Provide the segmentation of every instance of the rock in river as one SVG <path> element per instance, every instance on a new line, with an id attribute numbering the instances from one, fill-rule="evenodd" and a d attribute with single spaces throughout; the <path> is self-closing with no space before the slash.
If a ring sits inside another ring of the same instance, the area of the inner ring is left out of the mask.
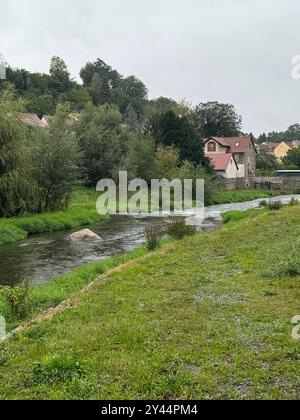
<path id="1" fill-rule="evenodd" d="M 70 235 L 69 239 L 72 241 L 94 241 L 98 240 L 102 241 L 102 238 L 101 238 L 96 234 L 90 230 L 88 229 L 84 229 L 82 230 L 74 233 Z"/>

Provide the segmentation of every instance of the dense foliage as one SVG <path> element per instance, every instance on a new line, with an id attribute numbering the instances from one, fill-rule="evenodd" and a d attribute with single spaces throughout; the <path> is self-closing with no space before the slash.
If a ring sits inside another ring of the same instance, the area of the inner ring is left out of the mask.
<path id="1" fill-rule="evenodd" d="M 60 210 L 67 206 L 73 187 L 79 183 L 94 187 L 101 178 L 113 178 L 118 181 L 119 170 L 127 170 L 130 178 L 142 178 L 149 182 L 153 178 L 195 178 L 200 176 L 207 179 L 207 195 L 211 194 L 214 173 L 208 160 L 204 155 L 203 138 L 210 135 L 239 135 L 241 128 L 241 119 L 232 105 L 213 102 L 193 107 L 184 101 L 179 103 L 171 99 L 162 97 L 149 101 L 147 87 L 135 76 L 124 77 L 101 59 L 85 64 L 80 73 L 82 85 L 71 78 L 67 65 L 61 57 L 52 57 L 48 74 L 33 73 L 22 69 L 7 68 L 6 79 L 0 82 L 0 216 L 14 216 L 29 213 Z M 50 123 L 47 129 L 29 127 L 19 121 L 18 115 L 19 111 L 37 114 L 41 119 L 44 115 Z"/>
<path id="2" fill-rule="evenodd" d="M 268 134 L 264 133 L 258 137 L 258 143 L 271 142 L 277 143 L 281 143 L 283 141 L 287 141 L 291 142 L 296 141 L 300 141 L 300 124 L 297 123 L 290 126 L 287 130 L 282 132 L 278 132 L 274 131 Z"/>

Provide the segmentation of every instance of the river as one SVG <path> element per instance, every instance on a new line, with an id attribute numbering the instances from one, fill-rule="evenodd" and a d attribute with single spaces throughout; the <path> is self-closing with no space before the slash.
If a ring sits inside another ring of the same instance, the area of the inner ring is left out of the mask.
<path id="1" fill-rule="evenodd" d="M 74 230 L 30 236 L 26 240 L 12 244 L 0 246 L 0 284 L 14 286 L 21 282 L 26 276 L 32 284 L 45 284 L 55 277 L 63 273 L 68 272 L 81 265 L 90 262 L 100 261 L 106 258 L 131 251 L 145 243 L 145 228 L 159 224 L 166 224 L 168 219 L 164 217 L 155 218 L 147 216 L 131 217 L 133 216 L 111 216 L 107 222 L 97 224 L 87 227 L 103 238 L 102 242 L 72 242 L 68 240 L 69 236 Z M 221 223 L 221 213 L 232 210 L 245 210 L 259 207 L 260 199 L 255 201 L 206 207 L 205 212 L 205 220 L 201 228 L 203 230 L 213 230 L 219 227 Z M 300 195 L 276 197 L 272 200 L 280 200 L 285 204 L 293 197 L 300 200 Z"/>

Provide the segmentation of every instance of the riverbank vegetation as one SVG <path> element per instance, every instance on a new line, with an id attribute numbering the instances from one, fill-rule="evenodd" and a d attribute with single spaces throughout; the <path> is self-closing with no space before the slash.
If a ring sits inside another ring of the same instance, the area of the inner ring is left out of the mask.
<path id="1" fill-rule="evenodd" d="M 217 191 L 212 197 L 210 204 L 223 204 L 238 203 L 260 199 L 264 199 L 288 194 L 288 191 L 282 191 L 255 189 L 238 189 L 240 190 L 224 191 Z"/>
<path id="2" fill-rule="evenodd" d="M 0 399 L 18 398 L 23 399 L 117 399 L 299 399 L 299 376 L 297 366 L 299 355 L 298 342 L 292 340 L 292 319 L 298 314 L 300 293 L 299 280 L 300 265 L 298 244 L 300 235 L 299 206 L 293 204 L 277 211 L 257 210 L 245 219 L 228 223 L 217 232 L 201 233 L 176 241 L 163 243 L 157 251 L 148 254 L 147 249 L 136 251 L 135 259 L 119 257 L 124 264 L 105 274 L 83 293 L 74 296 L 64 311 L 45 321 L 37 323 L 0 346 Z M 103 262 L 78 269 L 72 277 L 61 278 L 56 285 L 40 286 L 50 290 L 48 300 L 56 293 L 57 303 L 71 292 L 76 292 L 76 287 L 64 293 L 64 286 L 76 283 L 82 287 L 103 272 Z M 293 261 L 287 260 L 286 255 L 293 255 Z M 73 372 L 73 367 L 83 367 Z"/>
<path id="3" fill-rule="evenodd" d="M 67 230 L 103 221 L 108 217 L 106 216 L 100 216 L 96 210 L 96 202 L 98 194 L 95 190 L 82 188 L 76 188 L 71 195 L 70 203 L 67 209 L 61 211 L 38 214 L 21 217 L 9 218 L 4 218 L 0 219 L 0 245 L 19 241 L 24 239 L 29 235 L 33 234 L 58 231 Z"/>

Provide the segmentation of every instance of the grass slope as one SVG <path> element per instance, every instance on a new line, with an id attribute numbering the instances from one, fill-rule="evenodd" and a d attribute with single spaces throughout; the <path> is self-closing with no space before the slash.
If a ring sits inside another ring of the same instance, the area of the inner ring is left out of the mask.
<path id="1" fill-rule="evenodd" d="M 78 305 L 22 333 L 0 347 L 0 399 L 192 399 L 299 399 L 300 379 L 299 374 L 300 342 L 292 340 L 292 318 L 299 314 L 300 280 L 300 207 L 285 207 L 277 212 L 263 212 L 248 219 L 227 224 L 218 232 L 201 234 L 176 242 L 165 244 L 160 250 L 134 261 L 107 275 L 83 294 L 78 295 Z"/>
<path id="2" fill-rule="evenodd" d="M 95 190 L 83 189 L 76 189 L 73 194 L 70 206 L 67 210 L 51 213 L 46 213 L 16 218 L 4 219 L 0 219 L 0 245 L 19 241 L 25 239 L 28 235 L 32 234 L 57 231 L 65 230 L 95 223 L 104 218 L 96 213 L 96 202 L 98 195 Z"/>

